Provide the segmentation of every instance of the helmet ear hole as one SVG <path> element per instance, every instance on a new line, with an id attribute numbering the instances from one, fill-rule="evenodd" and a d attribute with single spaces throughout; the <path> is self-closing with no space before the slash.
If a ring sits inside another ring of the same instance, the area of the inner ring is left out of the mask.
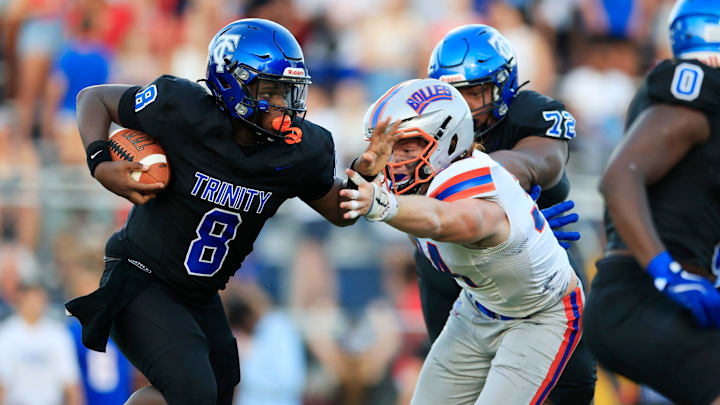
<path id="1" fill-rule="evenodd" d="M 457 134 L 454 134 L 451 140 L 448 150 L 448 156 L 452 155 L 454 152 L 457 146 L 458 138 Z"/>
<path id="2" fill-rule="evenodd" d="M 227 90 L 231 88 L 231 85 L 225 79 L 220 76 L 217 76 L 217 79 L 223 88 L 223 90 Z"/>

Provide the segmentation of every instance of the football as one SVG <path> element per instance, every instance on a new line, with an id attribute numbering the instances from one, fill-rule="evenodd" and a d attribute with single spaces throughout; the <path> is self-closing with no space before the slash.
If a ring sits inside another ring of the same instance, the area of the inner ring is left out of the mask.
<path id="1" fill-rule="evenodd" d="M 167 187 L 170 177 L 170 170 L 164 150 L 148 135 L 142 132 L 135 130 L 122 128 L 114 131 L 110 134 L 108 141 L 112 159 L 139 162 L 150 167 L 147 172 L 135 171 L 130 175 L 134 180 L 142 183 L 151 184 L 159 182 Z"/>

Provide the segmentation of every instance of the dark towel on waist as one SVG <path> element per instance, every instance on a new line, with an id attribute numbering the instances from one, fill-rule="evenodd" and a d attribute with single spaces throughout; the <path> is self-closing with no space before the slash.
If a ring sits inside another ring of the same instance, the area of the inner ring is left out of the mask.
<path id="1" fill-rule="evenodd" d="M 65 306 L 68 312 L 79 320 L 82 326 L 82 343 L 89 349 L 104 353 L 114 318 L 125 306 L 147 288 L 153 279 L 147 268 L 141 270 L 141 264 L 134 265 L 124 258 L 107 264 L 111 267 L 108 276 L 97 290 L 87 295 L 76 298 L 66 303 Z"/>

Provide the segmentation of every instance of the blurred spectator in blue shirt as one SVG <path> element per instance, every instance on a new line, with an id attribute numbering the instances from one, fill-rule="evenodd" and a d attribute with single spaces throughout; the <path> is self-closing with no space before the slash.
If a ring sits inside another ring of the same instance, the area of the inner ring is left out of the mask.
<path id="1" fill-rule="evenodd" d="M 101 14 L 101 9 L 89 9 L 83 11 L 83 15 L 78 26 L 71 31 L 71 36 L 56 58 L 51 77 L 48 85 L 43 113 L 42 126 L 43 136 L 54 141 L 53 148 L 58 156 L 58 160 L 63 163 L 80 164 L 86 159 L 77 132 L 77 124 L 75 120 L 75 100 L 80 90 L 88 86 L 107 83 L 112 59 L 110 52 L 102 41 L 102 32 L 99 27 Z"/>
<path id="2" fill-rule="evenodd" d="M 273 308 L 268 296 L 254 283 L 239 283 L 230 287 L 224 297 L 229 322 L 238 343 L 242 378 L 236 398 L 236 405 L 301 405 L 306 376 L 306 368 L 302 338 L 288 315 Z"/>

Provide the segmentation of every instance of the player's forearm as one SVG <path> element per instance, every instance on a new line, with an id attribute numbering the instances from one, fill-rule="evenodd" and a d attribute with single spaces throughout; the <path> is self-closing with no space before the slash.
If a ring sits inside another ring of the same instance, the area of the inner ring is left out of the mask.
<path id="1" fill-rule="evenodd" d="M 348 219 L 343 216 L 344 212 L 338 204 L 342 201 L 348 201 L 348 198 L 340 196 L 340 192 L 345 186 L 345 182 L 341 179 L 335 176 L 335 182 L 331 192 L 334 197 L 330 205 L 327 207 L 327 211 L 332 212 L 331 218 L 323 214 L 333 225 L 341 227 L 349 226 L 355 224 L 359 218 Z"/>
<path id="2" fill-rule="evenodd" d="M 340 196 L 339 193 L 342 188 L 342 180 L 336 177 L 332 188 L 325 196 L 318 200 L 307 202 L 307 204 L 319 213 L 330 222 L 334 225 L 342 227 L 354 224 L 358 218 L 350 219 L 343 218 L 343 213 L 339 206 L 341 200 L 346 201 L 347 199 Z"/>
<path id="3" fill-rule="evenodd" d="M 473 243 L 479 239 L 478 230 L 482 227 L 479 221 L 480 213 L 474 211 L 470 217 L 461 210 L 453 209 L 452 204 L 420 196 L 398 196 L 398 214 L 386 223 L 397 229 L 421 238 L 427 238 L 442 242 L 465 243 Z"/>
<path id="4" fill-rule="evenodd" d="M 83 145 L 86 149 L 93 141 L 107 139 L 111 118 L 109 113 L 100 99 L 96 91 L 94 91 L 93 86 L 82 90 L 77 97 L 77 114 L 78 128 Z"/>
<path id="5" fill-rule="evenodd" d="M 524 189 L 528 190 L 533 185 L 538 184 L 544 189 L 548 189 L 554 186 L 561 179 L 567 155 L 567 144 L 562 141 L 532 136 L 522 140 L 511 150 L 504 150 L 496 151 L 490 154 L 492 158 L 502 164 L 504 168 L 516 177 Z"/>
<path id="6" fill-rule="evenodd" d="M 641 265 L 646 267 L 650 260 L 665 249 L 657 233 L 652 220 L 643 176 L 628 168 L 624 168 L 619 165 L 611 165 L 601 181 L 600 191 L 604 196 L 608 211 L 620 236 Z"/>
<path id="7" fill-rule="evenodd" d="M 525 190 L 529 190 L 534 183 L 534 176 L 531 170 L 531 165 L 530 158 L 523 153 L 519 153 L 511 150 L 500 150 L 490 154 L 491 157 L 498 162 L 507 170 L 517 178 L 521 185 Z"/>
<path id="8" fill-rule="evenodd" d="M 636 118 L 630 127 L 622 145 L 614 154 L 600 184 L 600 190 L 604 197 L 610 214 L 619 234 L 641 265 L 646 266 L 650 260 L 665 249 L 652 220 L 646 189 L 658 182 L 670 172 L 687 154 L 694 146 L 706 142 L 710 135 L 710 125 L 702 112 L 691 110 L 685 107 L 658 104 L 649 108 Z"/>
<path id="9" fill-rule="evenodd" d="M 127 89 L 131 87 L 126 85 L 100 85 L 87 87 L 80 91 L 76 99 L 77 109 L 77 119 L 79 132 L 85 148 L 94 141 L 107 139 L 110 123 L 115 122 L 119 124 L 119 103 L 122 96 Z"/>

